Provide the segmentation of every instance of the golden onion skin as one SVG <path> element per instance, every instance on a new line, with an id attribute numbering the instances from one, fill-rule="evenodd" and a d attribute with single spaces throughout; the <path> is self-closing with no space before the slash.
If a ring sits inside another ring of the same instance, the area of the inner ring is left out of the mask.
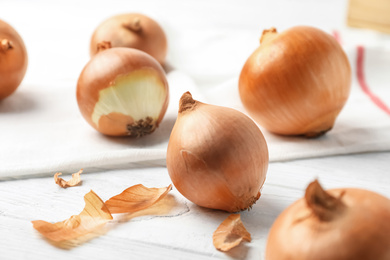
<path id="1" fill-rule="evenodd" d="M 311 259 L 326 260 L 365 260 L 369 259 L 382 260 L 390 259 L 390 200 L 376 193 L 361 189 L 348 188 L 344 189 L 336 189 L 328 190 L 327 193 L 336 198 L 341 197 L 341 202 L 345 205 L 344 209 L 330 210 L 331 217 L 327 219 L 320 219 L 309 207 L 304 197 L 295 202 L 280 214 L 272 226 L 268 238 L 266 248 L 266 260 L 307 260 Z"/>
<path id="2" fill-rule="evenodd" d="M 0 100 L 4 99 L 13 93 L 18 87 L 22 81 L 25 75 L 27 69 L 28 61 L 28 57 L 26 48 L 22 38 L 13 27 L 4 21 L 0 20 Z"/>
<path id="3" fill-rule="evenodd" d="M 90 54 L 92 58 L 99 50 L 97 44 L 104 42 L 110 42 L 111 47 L 125 47 L 138 49 L 147 53 L 156 59 L 160 64 L 164 64 L 167 53 L 167 38 L 162 28 L 156 21 L 145 15 L 137 13 L 130 13 L 126 14 L 122 14 L 111 17 L 101 23 L 96 29 L 91 37 L 90 48 Z"/>
<path id="4" fill-rule="evenodd" d="M 101 51 L 88 62 L 81 73 L 78 80 L 76 96 L 80 112 L 88 123 L 98 131 L 106 135 L 113 136 L 130 136 L 139 137 L 154 131 L 163 118 L 167 109 L 169 101 L 169 89 L 164 70 L 156 60 L 144 52 L 135 49 L 118 47 Z"/>
<path id="5" fill-rule="evenodd" d="M 252 120 L 240 112 L 230 108 L 205 104 L 192 99 L 188 91 L 182 96 L 178 117 L 171 134 L 169 141 L 167 153 L 167 166 L 170 177 L 177 190 L 188 199 L 199 206 L 231 212 L 236 212 L 250 208 L 260 198 L 260 190 L 265 181 L 268 164 L 268 150 L 266 142 L 260 130 Z"/>
<path id="6" fill-rule="evenodd" d="M 332 128 L 338 115 L 346 102 L 350 93 L 351 77 L 351 70 L 348 58 L 337 41 L 330 35 L 316 28 L 304 26 L 297 26 L 278 34 L 275 30 L 265 30 L 260 45 L 248 59 L 242 69 L 239 80 L 239 91 L 241 100 L 245 108 L 254 120 L 270 132 L 282 135 L 301 135 L 311 137 L 322 135 Z"/>

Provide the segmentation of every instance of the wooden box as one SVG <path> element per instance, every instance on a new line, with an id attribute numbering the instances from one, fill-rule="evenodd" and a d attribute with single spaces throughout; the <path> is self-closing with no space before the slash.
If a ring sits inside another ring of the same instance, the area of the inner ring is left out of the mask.
<path id="1" fill-rule="evenodd" d="M 376 30 L 381 32 L 390 33 L 390 0 L 349 0 L 347 24 L 352 27 L 366 28 Z"/>

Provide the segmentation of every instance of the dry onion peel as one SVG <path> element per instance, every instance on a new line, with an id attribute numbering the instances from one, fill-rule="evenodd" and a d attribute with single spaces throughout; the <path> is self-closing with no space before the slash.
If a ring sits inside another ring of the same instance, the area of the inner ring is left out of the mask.
<path id="1" fill-rule="evenodd" d="M 106 201 L 105 204 L 112 214 L 121 213 L 133 213 L 150 207 L 165 197 L 172 188 L 172 184 L 167 187 L 159 188 L 148 188 L 142 185 L 143 184 L 139 184 L 128 188 L 120 194 L 113 197 Z"/>
<path id="2" fill-rule="evenodd" d="M 96 231 L 113 218 L 103 201 L 91 190 L 91 191 L 84 196 L 85 206 L 82 212 L 78 215 L 73 215 L 68 219 L 61 222 L 51 223 L 40 220 L 32 221 L 33 227 L 45 237 L 55 242 L 59 242 L 73 240 L 92 232 Z"/>
<path id="3" fill-rule="evenodd" d="M 233 248 L 239 245 L 243 240 L 249 242 L 251 241 L 251 235 L 246 229 L 242 222 L 239 214 L 232 214 L 227 217 L 213 233 L 213 243 L 216 249 L 223 251 L 228 251 Z"/>
<path id="4" fill-rule="evenodd" d="M 366 190 L 351 188 L 323 190 L 318 181 L 314 181 L 307 187 L 305 197 L 295 202 L 280 214 L 270 229 L 266 249 L 266 260 L 307 260 L 311 259 L 332 260 L 343 260 L 347 259 L 362 260 L 368 259 L 383 260 L 390 260 L 390 200 L 376 193 Z"/>
<path id="5" fill-rule="evenodd" d="M 322 135 L 332 128 L 338 115 L 346 102 L 349 95 L 351 82 L 351 68 L 347 57 L 340 45 L 332 36 L 316 28 L 305 26 L 297 26 L 280 33 L 273 28 L 264 31 L 259 46 L 248 59 L 242 69 L 239 81 L 239 91 L 241 100 L 248 113 L 262 126 L 270 132 L 283 135 L 302 135 L 308 137 L 314 137 Z"/>
<path id="6" fill-rule="evenodd" d="M 72 178 L 68 181 L 66 181 L 60 177 L 59 176 L 63 174 L 59 172 L 57 173 L 55 173 L 54 178 L 56 184 L 63 188 L 71 187 L 79 185 L 81 182 L 80 174 L 84 171 L 83 170 L 82 168 L 81 170 L 77 172 L 72 174 Z"/>

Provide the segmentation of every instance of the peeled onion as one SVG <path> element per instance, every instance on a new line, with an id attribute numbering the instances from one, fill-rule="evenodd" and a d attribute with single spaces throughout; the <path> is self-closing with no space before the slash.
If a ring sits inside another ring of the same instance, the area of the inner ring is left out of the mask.
<path id="1" fill-rule="evenodd" d="M 168 172 L 173 183 L 179 192 L 189 200 L 198 205 L 204 207 L 223 210 L 230 212 L 236 212 L 250 208 L 260 197 L 260 190 L 264 183 L 268 166 L 268 151 L 266 142 L 259 128 L 249 117 L 234 109 L 206 104 L 192 99 L 191 93 L 187 92 L 181 96 L 178 116 L 169 140 L 166 159 Z"/>
<path id="2" fill-rule="evenodd" d="M 15 29 L 4 21 L 0 20 L 0 100 L 5 98 L 12 94 L 15 91 L 22 81 L 25 75 L 27 69 L 28 59 L 27 52 L 24 43 L 22 39 Z"/>
<path id="3" fill-rule="evenodd" d="M 100 52 L 91 59 L 84 68 L 79 78 L 77 86 L 77 99 L 79 108 L 86 121 L 98 131 L 104 134 L 112 136 L 130 136 L 139 137 L 153 132 L 161 121 L 167 109 L 169 98 L 168 85 L 165 74 L 160 64 L 153 58 L 149 55 L 139 50 L 127 48 L 112 48 Z"/>
<path id="4" fill-rule="evenodd" d="M 350 64 L 346 55 L 336 40 L 330 35 L 318 29 L 305 26 L 297 26 L 278 34 L 275 29 L 265 30 L 261 39 L 261 44 L 248 59 L 242 69 L 239 81 L 239 90 L 242 103 L 250 115 L 263 127 L 273 133 L 284 135 L 301 135 L 311 137 L 322 135 L 332 128 L 339 113 L 346 102 L 350 92 L 351 76 Z"/>
<path id="5" fill-rule="evenodd" d="M 99 50 L 98 45 L 103 42 L 110 42 L 111 47 L 121 47 L 136 48 L 149 54 L 162 64 L 164 63 L 167 52 L 167 41 L 165 33 L 158 23 L 152 19 L 144 15 L 136 13 L 129 13 L 114 16 L 109 18 L 99 25 L 92 35 L 90 46 L 90 52 L 91 56 L 95 55 Z"/>
<path id="6" fill-rule="evenodd" d="M 365 260 L 369 259 L 382 260 L 390 260 L 390 200 L 376 193 L 367 190 L 351 188 L 335 189 L 324 191 L 318 182 L 314 181 L 308 187 L 304 198 L 297 201 L 280 214 L 272 226 L 268 238 L 266 249 L 266 260 L 307 260 L 311 259 L 326 260 Z"/>

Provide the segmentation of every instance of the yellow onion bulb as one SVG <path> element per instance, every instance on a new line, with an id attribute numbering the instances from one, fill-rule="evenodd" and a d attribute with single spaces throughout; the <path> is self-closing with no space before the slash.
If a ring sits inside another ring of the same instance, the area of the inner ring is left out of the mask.
<path id="1" fill-rule="evenodd" d="M 301 135 L 309 137 L 319 136 L 330 130 L 334 125 L 336 118 L 346 102 L 349 95 L 351 82 L 351 68 L 346 54 L 334 37 L 316 28 L 304 26 L 297 26 L 280 33 L 273 28 L 264 31 L 259 46 L 248 59 L 242 69 L 239 80 L 239 90 L 241 101 L 251 117 L 263 127 L 273 133 L 284 135 Z"/>
<path id="2" fill-rule="evenodd" d="M 291 205 L 280 214 L 273 224 L 269 233 L 266 248 L 266 260 L 309 260 L 313 259 L 330 260 L 365 260 L 369 259 L 382 260 L 390 259 L 390 200 L 383 196 L 367 190 L 351 188 L 323 190 L 318 181 L 314 181 L 307 187 L 305 196 Z"/>
<path id="3" fill-rule="evenodd" d="M 169 89 L 165 74 L 160 64 L 153 58 L 149 55 L 139 50 L 128 48 L 112 48 L 100 52 L 91 59 L 84 68 L 79 77 L 77 87 L 77 101 L 81 113 L 88 123 L 98 131 L 104 134 L 112 136 L 130 136 L 139 137 L 153 132 L 162 120 L 167 109 L 169 98 Z"/>
<path id="4" fill-rule="evenodd" d="M 13 27 L 4 21 L 0 20 L 0 100 L 4 99 L 13 93 L 18 87 L 22 81 L 25 75 L 27 69 L 28 59 L 26 48 L 22 38 Z"/>
<path id="5" fill-rule="evenodd" d="M 181 96 L 178 116 L 170 136 L 167 152 L 167 168 L 173 184 L 182 195 L 199 206 L 231 212 L 236 212 L 251 208 L 261 195 L 260 191 L 265 181 L 269 158 L 267 144 L 259 128 L 249 117 L 234 109 L 207 104 L 194 100 L 188 91 Z"/>
<path id="6" fill-rule="evenodd" d="M 119 15 L 113 16 L 102 22 L 95 30 L 91 38 L 90 45 L 90 55 L 92 56 L 99 52 L 100 44 L 104 42 L 109 42 L 112 47 L 125 47 L 138 49 L 147 53 L 156 59 L 160 64 L 164 63 L 167 52 L 167 41 L 165 33 L 159 24 L 148 16 L 137 13 L 128 13 Z"/>

